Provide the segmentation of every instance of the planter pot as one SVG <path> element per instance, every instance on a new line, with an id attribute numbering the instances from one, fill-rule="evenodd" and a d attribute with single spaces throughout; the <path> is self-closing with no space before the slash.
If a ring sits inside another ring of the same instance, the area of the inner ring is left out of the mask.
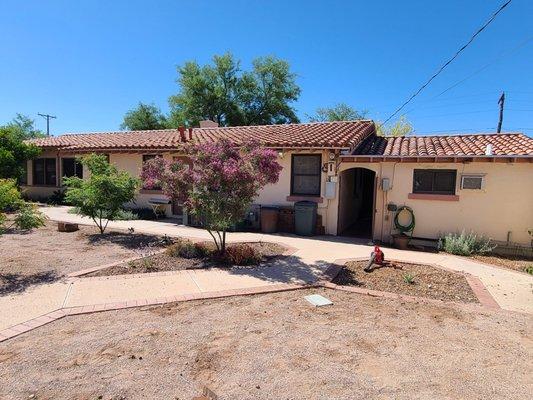
<path id="1" fill-rule="evenodd" d="M 393 235 L 393 242 L 395 247 L 402 250 L 407 250 L 408 248 L 408 244 L 411 238 L 409 236 L 400 234 L 401 235 Z"/>

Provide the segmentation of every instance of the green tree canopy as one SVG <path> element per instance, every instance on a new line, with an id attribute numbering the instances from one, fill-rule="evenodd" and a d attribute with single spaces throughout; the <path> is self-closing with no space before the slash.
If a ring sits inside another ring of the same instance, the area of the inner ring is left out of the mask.
<path id="1" fill-rule="evenodd" d="M 380 121 L 376 121 L 376 128 L 378 136 L 387 136 L 398 137 L 410 135 L 414 130 L 413 126 L 410 122 L 405 116 L 401 116 L 397 121 L 389 125 L 385 126 L 381 125 Z"/>
<path id="2" fill-rule="evenodd" d="M 344 103 L 339 103 L 332 107 L 318 108 L 314 115 L 307 115 L 308 119 L 312 122 L 321 122 L 344 121 L 357 120 L 364 119 L 367 114 L 367 110 L 359 111 L 348 105 Z"/>
<path id="3" fill-rule="evenodd" d="M 81 179 L 77 177 L 64 177 L 64 182 L 67 187 L 65 199 L 77 208 L 79 214 L 90 217 L 98 227 L 101 234 L 103 234 L 110 220 L 114 220 L 122 209 L 124 203 L 130 202 L 134 199 L 139 180 L 133 177 L 125 171 L 118 171 L 116 167 L 108 162 L 106 156 L 102 155 L 90 154 L 82 159 L 82 163 L 90 170 L 90 177 L 87 179 Z"/>
<path id="4" fill-rule="evenodd" d="M 121 125 L 121 129 L 136 131 L 137 130 L 149 130 L 164 129 L 168 127 L 166 118 L 158 107 L 153 104 L 145 104 L 140 102 L 136 108 L 130 110 L 125 114 L 123 122 Z"/>
<path id="5" fill-rule="evenodd" d="M 18 179 L 22 177 L 25 172 L 24 166 L 27 160 L 34 158 L 39 154 L 40 150 L 36 146 L 25 144 L 22 140 L 21 131 L 15 126 L 9 124 L 4 126 L 0 126 L 0 179 Z"/>
<path id="6" fill-rule="evenodd" d="M 27 116 L 19 113 L 18 112 L 11 122 L 5 125 L 5 128 L 9 128 L 14 136 L 21 140 L 43 137 L 46 135 L 41 131 L 35 128 L 35 121 Z"/>
<path id="7" fill-rule="evenodd" d="M 178 68 L 178 77 L 179 93 L 168 98 L 171 109 L 170 122 L 171 126 L 186 125 L 198 125 L 200 120 L 213 120 L 221 126 L 256 125 L 299 122 L 291 103 L 298 99 L 301 90 L 295 81 L 296 75 L 290 71 L 288 62 L 270 56 L 253 59 L 252 71 L 242 71 L 238 62 L 231 53 L 220 56 L 214 56 L 212 65 L 201 66 L 195 61 L 188 62 Z"/>

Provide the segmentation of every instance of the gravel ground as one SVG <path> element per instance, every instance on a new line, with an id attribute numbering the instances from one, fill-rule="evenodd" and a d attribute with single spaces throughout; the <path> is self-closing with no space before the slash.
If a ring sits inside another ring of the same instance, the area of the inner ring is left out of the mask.
<path id="1" fill-rule="evenodd" d="M 524 272 L 527 267 L 533 268 L 533 259 L 526 260 L 528 259 L 510 257 L 506 257 L 491 255 L 475 255 L 470 257 L 481 262 L 498 266 L 518 271 Z"/>
<path id="2" fill-rule="evenodd" d="M 414 296 L 421 296 L 445 301 L 478 302 L 477 298 L 463 275 L 442 269 L 424 265 L 419 265 L 407 263 L 391 262 L 389 266 L 377 268 L 368 273 L 363 270 L 367 266 L 367 261 L 353 261 L 347 263 L 333 282 L 341 285 L 356 286 L 368 289 L 397 293 Z M 406 283 L 404 278 L 407 273 L 414 278 L 413 283 Z"/>
<path id="3" fill-rule="evenodd" d="M 165 253 L 153 255 L 147 257 L 101 270 L 85 275 L 87 277 L 145 273 L 191 269 L 209 268 L 214 266 L 221 267 L 220 263 L 207 257 L 203 258 L 186 258 L 175 256 L 171 256 Z M 261 242 L 247 242 L 247 244 L 254 248 L 262 257 L 264 262 L 282 254 L 287 248 L 275 243 Z M 208 242 L 208 246 L 212 244 L 212 242 Z"/>
<path id="4" fill-rule="evenodd" d="M 27 233 L 18 233 L 8 232 L 0 236 L 0 295 L 23 290 L 30 285 L 53 281 L 68 273 L 124 259 L 135 255 L 137 249 L 141 246 L 157 242 L 158 238 L 153 236 L 110 231 L 101 236 L 96 227 L 80 226 L 80 230 L 72 233 L 57 232 L 57 222 L 47 221 L 46 226 Z"/>
<path id="5" fill-rule="evenodd" d="M 192 302 L 99 313 L 65 318 L 0 344 L 0 399 L 189 399 L 199 394 L 205 385 L 223 400 L 248 399 L 448 399 L 530 399 L 532 390 L 533 350 L 533 317 L 529 315 L 482 309 L 476 306 L 442 305 L 406 302 L 321 289 Z M 311 307 L 302 297 L 311 293 L 320 293 L 333 301 L 335 305 L 319 308 Z"/>

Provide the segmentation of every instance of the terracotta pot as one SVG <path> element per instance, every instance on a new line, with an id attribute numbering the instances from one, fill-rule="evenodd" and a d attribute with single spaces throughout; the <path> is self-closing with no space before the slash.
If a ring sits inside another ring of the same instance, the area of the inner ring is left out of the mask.
<path id="1" fill-rule="evenodd" d="M 406 235 L 400 234 L 398 235 L 393 235 L 393 238 L 394 246 L 399 249 L 403 250 L 407 250 L 408 248 L 408 244 L 410 240 L 410 237 Z"/>

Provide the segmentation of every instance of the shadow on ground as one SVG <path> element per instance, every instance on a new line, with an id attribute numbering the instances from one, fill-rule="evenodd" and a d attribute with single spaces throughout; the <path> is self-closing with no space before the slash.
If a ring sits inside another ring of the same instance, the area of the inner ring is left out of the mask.
<path id="1" fill-rule="evenodd" d="M 133 250 L 148 246 L 152 247 L 161 244 L 162 240 L 159 236 L 137 233 L 119 232 L 113 231 L 115 232 L 109 232 L 102 234 L 93 234 L 87 235 L 87 239 L 90 245 L 96 245 L 115 244 L 127 249 Z"/>
<path id="2" fill-rule="evenodd" d="M 312 264 L 308 264 L 304 262 L 297 256 L 278 256 L 258 266 L 248 267 L 234 267 L 229 269 L 229 272 L 234 275 L 249 276 L 254 277 L 272 283 L 282 283 L 305 284 L 313 283 L 320 279 L 325 271 L 333 264 L 330 262 L 320 260 Z"/>
<path id="3" fill-rule="evenodd" d="M 21 293 L 31 286 L 36 285 L 55 282 L 61 278 L 55 271 L 47 271 L 29 275 L 0 273 L 0 296 L 16 293 Z"/>

